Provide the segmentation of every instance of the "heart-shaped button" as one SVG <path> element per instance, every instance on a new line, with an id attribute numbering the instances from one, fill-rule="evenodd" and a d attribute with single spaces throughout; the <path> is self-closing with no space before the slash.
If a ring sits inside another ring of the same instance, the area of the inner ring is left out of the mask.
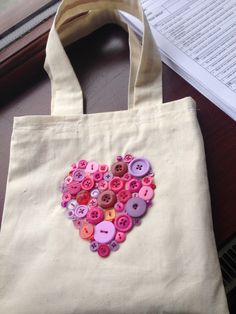
<path id="1" fill-rule="evenodd" d="M 89 247 L 91 252 L 96 252 L 102 257 L 108 257 L 111 252 L 116 252 L 127 238 L 127 234 L 136 226 L 140 225 L 143 218 L 147 213 L 152 204 L 151 201 L 154 196 L 154 190 L 156 186 L 154 182 L 154 174 L 150 162 L 145 158 L 135 158 L 132 154 L 128 153 L 123 157 L 118 155 L 116 161 L 110 167 L 104 164 L 100 164 L 95 161 L 88 161 L 84 159 L 72 164 L 68 174 L 60 186 L 60 190 L 62 194 L 62 200 L 61 205 L 65 210 L 65 214 L 68 219 L 72 220 L 74 226 L 83 240 L 89 241 Z"/>

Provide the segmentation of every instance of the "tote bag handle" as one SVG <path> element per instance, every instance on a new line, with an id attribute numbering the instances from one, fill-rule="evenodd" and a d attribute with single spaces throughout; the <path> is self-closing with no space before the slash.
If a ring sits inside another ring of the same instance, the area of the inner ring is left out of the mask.
<path id="1" fill-rule="evenodd" d="M 81 88 L 70 62 L 62 45 L 68 45 L 76 40 L 85 36 L 105 24 L 112 22 L 122 24 L 117 11 L 122 10 L 137 17 L 143 22 L 144 28 L 143 36 L 141 46 L 133 33 L 128 26 L 129 35 L 130 57 L 129 104 L 129 110 L 143 104 L 153 104 L 162 103 L 162 76 L 160 56 L 151 33 L 148 23 L 144 14 L 142 8 L 137 0 L 76 0 L 64 0 L 59 7 L 51 29 L 49 35 L 46 50 L 45 68 L 51 80 L 52 88 L 52 94 L 51 115 L 77 115 L 83 113 L 83 100 Z"/>

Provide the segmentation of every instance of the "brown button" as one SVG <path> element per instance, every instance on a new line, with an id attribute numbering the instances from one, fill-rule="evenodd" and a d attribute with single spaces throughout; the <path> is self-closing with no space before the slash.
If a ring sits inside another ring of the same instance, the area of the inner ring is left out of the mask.
<path id="1" fill-rule="evenodd" d="M 99 194 L 97 201 L 99 206 L 105 209 L 110 208 L 112 208 L 117 201 L 117 199 L 116 195 L 113 191 L 109 190 L 106 190 Z"/>
<path id="2" fill-rule="evenodd" d="M 111 170 L 114 176 L 122 177 L 128 170 L 128 168 L 127 163 L 120 161 L 122 162 L 117 162 L 113 164 L 112 165 Z"/>

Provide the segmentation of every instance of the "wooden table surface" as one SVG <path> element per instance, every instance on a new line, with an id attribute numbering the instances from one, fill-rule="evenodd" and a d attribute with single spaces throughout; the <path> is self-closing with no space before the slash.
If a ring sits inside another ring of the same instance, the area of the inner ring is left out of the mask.
<path id="1" fill-rule="evenodd" d="M 163 82 L 164 102 L 179 99 L 190 95 L 197 101 L 197 113 L 204 140 L 212 206 L 212 212 L 216 242 L 218 247 L 229 237 L 235 233 L 236 229 L 236 165 L 236 123 L 168 67 L 163 64 Z M 129 51 L 126 33 L 118 27 L 109 24 L 88 37 L 83 39 L 67 48 L 67 52 L 78 76 L 84 93 L 85 103 L 84 113 L 119 110 L 127 108 L 127 102 L 129 67 Z M 24 79 L 24 73 L 17 81 L 17 87 L 12 90 L 9 96 L 1 99 L 0 114 L 0 156 L 1 160 L 0 167 L 0 212 L 3 208 L 8 168 L 10 141 L 13 117 L 24 115 L 50 114 L 50 82 L 42 68 L 44 56 L 39 57 L 40 70 L 31 73 L 31 83 Z M 28 71 L 35 71 L 32 67 Z"/>

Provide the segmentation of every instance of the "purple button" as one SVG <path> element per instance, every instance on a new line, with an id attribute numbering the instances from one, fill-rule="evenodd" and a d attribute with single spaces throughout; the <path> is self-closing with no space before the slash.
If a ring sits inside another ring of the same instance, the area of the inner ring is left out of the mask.
<path id="1" fill-rule="evenodd" d="M 99 194 L 99 190 L 97 189 L 93 189 L 90 193 L 91 197 L 93 198 L 97 198 Z"/>
<path id="2" fill-rule="evenodd" d="M 106 172 L 103 177 L 105 181 L 112 181 L 110 180 L 114 177 L 113 176 L 112 172 Z"/>
<path id="3" fill-rule="evenodd" d="M 146 202 L 142 199 L 138 197 L 134 197 L 130 199 L 129 199 L 125 206 L 125 209 L 127 213 L 128 214 L 132 217 L 140 217 L 144 215 L 146 211 L 147 207 Z"/>
<path id="4" fill-rule="evenodd" d="M 112 252 L 113 251 L 117 251 L 118 250 L 120 246 L 119 243 L 114 240 L 109 244 L 109 246 Z"/>
<path id="5" fill-rule="evenodd" d="M 99 245 L 97 241 L 92 241 L 90 244 L 90 249 L 92 252 L 96 252 L 98 249 Z"/>
<path id="6" fill-rule="evenodd" d="M 74 210 L 70 210 L 66 211 L 66 216 L 68 219 L 75 220 L 76 217 L 75 216 Z"/>
<path id="7" fill-rule="evenodd" d="M 78 169 L 74 171 L 72 175 L 73 179 L 76 181 L 81 182 L 85 176 L 85 171 L 80 169 Z"/>
<path id="8" fill-rule="evenodd" d="M 63 193 L 69 192 L 68 191 L 68 185 L 64 182 L 63 182 L 59 184 L 59 191 Z"/>
<path id="9" fill-rule="evenodd" d="M 116 231 L 115 227 L 113 223 L 109 221 L 103 221 L 101 222 L 95 226 L 95 229 L 94 238 L 97 242 L 102 243 L 108 243 L 112 240 L 114 239 Z"/>
<path id="10" fill-rule="evenodd" d="M 74 211 L 75 212 L 75 216 L 78 218 L 82 218 L 86 216 L 88 212 L 88 208 L 89 210 L 88 206 L 84 205 L 80 205 L 76 207 Z"/>
<path id="11" fill-rule="evenodd" d="M 142 177 L 146 175 L 149 172 L 150 168 L 150 164 L 147 159 L 141 158 L 135 158 L 130 162 L 128 166 L 129 172 L 132 175 L 138 177 Z"/>

